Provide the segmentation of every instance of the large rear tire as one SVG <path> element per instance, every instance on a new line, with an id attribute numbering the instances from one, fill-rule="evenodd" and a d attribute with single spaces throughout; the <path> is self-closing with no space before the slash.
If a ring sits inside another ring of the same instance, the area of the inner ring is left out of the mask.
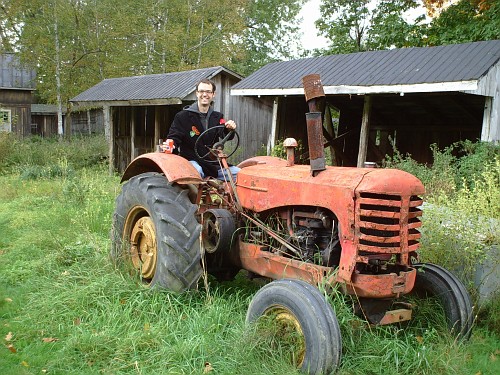
<path id="1" fill-rule="evenodd" d="M 452 334 L 461 339 L 467 339 L 470 337 L 473 323 L 473 311 L 471 299 L 464 285 L 451 273 L 442 267 L 429 263 L 420 263 L 412 265 L 417 269 L 417 275 L 414 289 L 411 294 L 423 298 L 429 297 L 438 299 L 443 308 L 448 326 Z"/>
<path id="2" fill-rule="evenodd" d="M 112 248 L 111 255 L 115 263 L 124 262 L 134 268 L 140 274 L 141 280 L 150 286 L 159 286 L 175 292 L 182 292 L 186 290 L 195 288 L 202 273 L 200 247 L 200 238 L 201 226 L 197 221 L 195 215 L 198 207 L 191 203 L 188 197 L 188 191 L 177 185 L 172 185 L 164 176 L 157 173 L 146 173 L 133 177 L 123 185 L 121 194 L 117 197 L 112 229 Z"/>
<path id="3" fill-rule="evenodd" d="M 249 306 L 246 318 L 247 323 L 253 323 L 263 318 L 272 320 L 266 327 L 268 329 L 275 329 L 276 335 L 280 335 L 280 339 L 288 342 L 292 340 L 291 349 L 291 358 L 293 363 L 304 372 L 311 374 L 328 374 L 336 370 L 340 361 L 342 346 L 340 329 L 332 307 L 318 289 L 300 280 L 284 279 L 274 281 L 266 285 L 257 292 Z"/>

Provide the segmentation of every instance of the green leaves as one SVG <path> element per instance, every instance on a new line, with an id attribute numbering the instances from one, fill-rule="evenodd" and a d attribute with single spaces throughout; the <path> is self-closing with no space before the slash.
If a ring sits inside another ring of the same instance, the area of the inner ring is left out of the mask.
<path id="1" fill-rule="evenodd" d="M 349 53 L 361 51 L 383 49 L 393 47 L 401 47 L 418 45 L 420 38 L 419 28 L 418 24 L 410 24 L 405 18 L 405 13 L 417 7 L 419 1 L 405 0 L 397 0 L 393 1 L 381 0 L 374 2 L 370 0 L 357 1 L 339 0 L 323 0 L 320 8 L 322 17 L 316 24 L 321 34 L 331 40 L 331 46 L 328 53 Z"/>

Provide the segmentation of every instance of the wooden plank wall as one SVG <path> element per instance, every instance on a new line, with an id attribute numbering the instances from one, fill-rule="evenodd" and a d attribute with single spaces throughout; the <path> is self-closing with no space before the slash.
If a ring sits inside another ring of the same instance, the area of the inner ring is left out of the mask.
<path id="1" fill-rule="evenodd" d="M 16 90 L 0 89 L 0 108 L 10 109 L 11 111 L 12 132 L 22 136 L 26 136 L 31 134 L 31 114 L 32 92 L 28 90 Z"/>
<path id="2" fill-rule="evenodd" d="M 274 98 L 270 97 L 251 97 L 233 96 L 232 101 L 231 116 L 226 116 L 227 119 L 233 119 L 238 125 L 237 131 L 240 136 L 240 145 L 239 149 L 229 161 L 235 164 L 265 151 L 269 138 L 271 134 L 273 105 Z"/>
<path id="3" fill-rule="evenodd" d="M 83 111 L 75 112 L 71 112 L 71 133 L 74 135 L 87 135 L 104 133 L 104 123 L 103 112 L 100 108 L 98 109 L 91 109 Z"/>

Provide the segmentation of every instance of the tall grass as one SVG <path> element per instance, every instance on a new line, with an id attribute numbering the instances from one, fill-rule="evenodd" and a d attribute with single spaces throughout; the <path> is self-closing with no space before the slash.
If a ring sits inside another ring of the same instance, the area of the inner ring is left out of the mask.
<path id="1" fill-rule="evenodd" d="M 165 291 L 145 289 L 134 276 L 116 271 L 107 257 L 110 247 L 109 232 L 115 197 L 119 191 L 119 176 L 109 176 L 106 165 L 73 159 L 74 142 L 64 144 L 39 140 L 19 143 L 20 147 L 1 162 L 4 171 L 0 178 L 0 332 L 4 345 L 0 349 L 0 370 L 6 374 L 96 374 L 299 374 L 287 360 L 288 354 L 268 337 L 256 335 L 244 322 L 247 306 L 259 286 L 240 273 L 235 281 L 225 283 L 209 282 L 209 293 L 200 285 L 200 290 L 177 295 Z M 497 374 L 499 336 L 486 325 L 476 329 L 470 343 L 458 343 L 444 333 L 444 324 L 432 305 L 419 306 L 420 317 L 407 326 L 371 327 L 353 315 L 351 299 L 334 290 L 328 297 L 334 308 L 342 330 L 344 350 L 339 374 Z M 64 173 L 46 173 L 26 175 L 25 171 L 34 165 L 46 168 L 60 164 Z M 59 156 L 47 155 L 43 164 L 34 164 L 33 158 L 18 149 L 45 155 L 53 146 Z M 85 139 L 82 144 L 92 143 L 97 155 L 105 155 L 106 147 L 100 140 Z M 87 161 L 88 149 L 79 153 Z"/>

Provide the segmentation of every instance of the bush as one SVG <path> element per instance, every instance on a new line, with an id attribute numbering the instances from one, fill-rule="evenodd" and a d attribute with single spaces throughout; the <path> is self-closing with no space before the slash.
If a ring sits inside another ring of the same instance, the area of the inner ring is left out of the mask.
<path id="1" fill-rule="evenodd" d="M 69 169 L 79 169 L 93 166 L 103 163 L 107 161 L 108 150 L 107 143 L 103 135 L 74 137 L 69 141 L 65 139 L 51 138 L 41 138 L 37 136 L 32 136 L 21 141 L 14 135 L 6 133 L 0 133 L 0 171 L 16 170 L 21 172 L 25 177 L 30 178 L 48 177 L 57 175 L 64 172 L 56 170 L 63 164 L 67 164 Z M 38 167 L 43 167 L 41 171 L 37 171 Z"/>
<path id="2" fill-rule="evenodd" d="M 0 132 L 0 173 L 4 172 L 12 163 L 11 158 L 15 150 L 16 146 L 17 140 L 16 136 L 12 133 Z"/>

